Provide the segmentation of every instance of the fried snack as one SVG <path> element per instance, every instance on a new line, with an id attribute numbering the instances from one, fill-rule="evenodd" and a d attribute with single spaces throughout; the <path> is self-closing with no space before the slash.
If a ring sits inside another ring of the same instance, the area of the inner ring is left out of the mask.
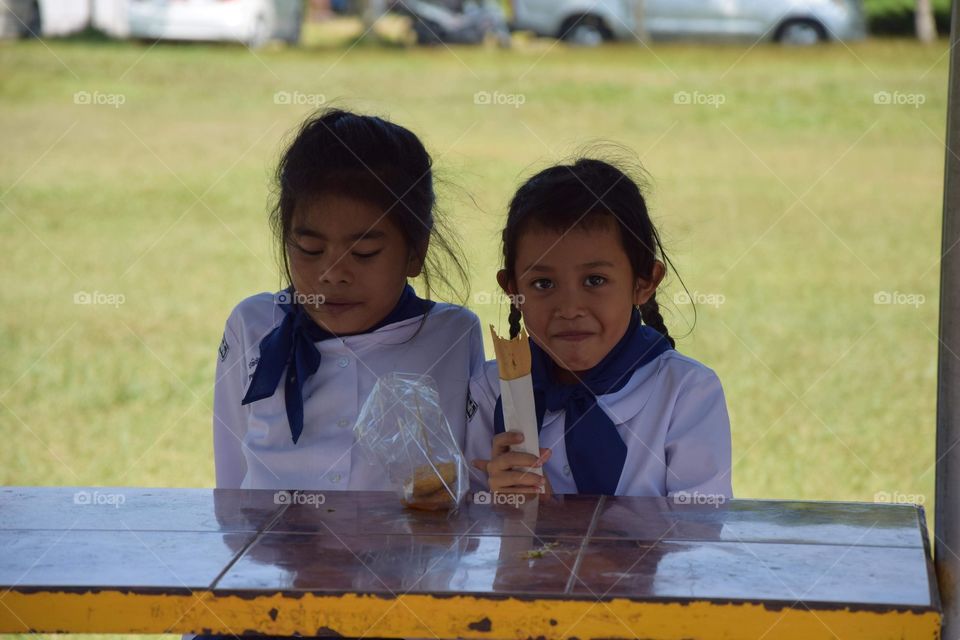
<path id="1" fill-rule="evenodd" d="M 444 462 L 433 465 L 427 464 L 417 467 L 413 476 L 404 483 L 404 493 L 406 497 L 402 502 L 406 506 L 413 508 L 427 510 L 434 510 L 452 507 L 455 503 L 455 499 L 451 494 L 457 479 L 457 465 L 452 462 Z"/>
<path id="2" fill-rule="evenodd" d="M 451 462 L 446 462 L 433 465 L 427 464 L 419 466 L 415 471 L 414 476 L 406 481 L 404 488 L 406 494 L 415 497 L 427 496 L 440 490 L 444 490 L 455 482 L 457 474 L 457 469 L 455 464 Z"/>
<path id="3" fill-rule="evenodd" d="M 493 325 L 490 325 L 490 329 L 499 371 L 499 377 L 503 380 L 515 380 L 530 374 L 532 367 L 532 360 L 528 335 L 523 327 L 520 332 L 516 338 L 510 339 L 503 338 L 498 335 Z"/>

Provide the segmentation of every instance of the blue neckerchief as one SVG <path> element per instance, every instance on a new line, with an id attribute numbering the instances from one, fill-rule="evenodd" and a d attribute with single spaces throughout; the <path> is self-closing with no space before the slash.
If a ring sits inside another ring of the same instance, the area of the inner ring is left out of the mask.
<path id="1" fill-rule="evenodd" d="M 618 391 L 627 383 L 635 371 L 672 348 L 668 340 L 653 328 L 641 324 L 639 312 L 634 308 L 626 333 L 608 354 L 574 384 L 561 384 L 552 379 L 550 372 L 556 366 L 546 353 L 531 340 L 532 376 L 538 428 L 538 433 L 542 428 L 545 411 L 565 410 L 565 430 L 564 437 L 567 459 L 580 494 L 613 495 L 616 491 L 626 458 L 627 448 L 611 419 L 596 402 L 596 397 Z M 494 433 L 504 432 L 502 401 L 498 396 L 494 417 Z"/>
<path id="2" fill-rule="evenodd" d="M 293 442 L 297 442 L 303 430 L 303 385 L 320 368 L 321 356 L 314 343 L 338 336 L 319 327 L 299 304 L 277 301 L 277 305 L 285 314 L 281 323 L 260 341 L 260 359 L 242 403 L 244 405 L 273 396 L 286 369 L 285 394 L 285 405 Z M 387 325 L 425 314 L 436 303 L 418 297 L 409 283 L 404 289 L 394 309 L 381 321 L 362 333 L 370 333 Z M 294 291 L 292 286 L 286 289 L 288 300 L 293 296 Z"/>

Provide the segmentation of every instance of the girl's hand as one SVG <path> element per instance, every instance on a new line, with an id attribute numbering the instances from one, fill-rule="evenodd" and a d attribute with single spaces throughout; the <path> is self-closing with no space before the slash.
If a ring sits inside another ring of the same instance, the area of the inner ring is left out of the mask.
<path id="1" fill-rule="evenodd" d="M 551 493 L 549 482 L 546 477 L 524 470 L 529 467 L 542 468 L 553 452 L 547 448 L 540 448 L 540 457 L 525 453 L 510 451 L 511 445 L 523 443 L 523 435 L 519 432 L 505 432 L 494 436 L 491 456 L 492 460 L 474 460 L 472 465 L 488 474 L 488 482 L 491 492 L 501 493 L 532 494 Z"/>

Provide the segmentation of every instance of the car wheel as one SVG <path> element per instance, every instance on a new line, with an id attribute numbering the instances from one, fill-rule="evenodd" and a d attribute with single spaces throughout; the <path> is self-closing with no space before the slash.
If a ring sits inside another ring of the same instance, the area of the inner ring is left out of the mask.
<path id="1" fill-rule="evenodd" d="M 825 31 L 821 25 L 811 20 L 795 20 L 786 23 L 779 29 L 777 40 L 782 44 L 788 46 L 810 46 L 815 45 L 822 41 L 826 40 L 826 35 Z"/>
<path id="2" fill-rule="evenodd" d="M 591 47 L 600 45 L 611 36 L 602 21 L 595 16 L 583 16 L 567 21 L 561 37 L 567 42 L 577 46 L 586 46 Z"/>

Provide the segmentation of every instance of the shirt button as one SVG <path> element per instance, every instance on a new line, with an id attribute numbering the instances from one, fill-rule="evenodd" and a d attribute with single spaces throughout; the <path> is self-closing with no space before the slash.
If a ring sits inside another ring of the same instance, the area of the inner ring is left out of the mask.
<path id="1" fill-rule="evenodd" d="M 565 465 L 563 468 L 563 473 L 564 475 L 569 476 L 571 472 L 570 466 L 569 465 Z"/>
<path id="2" fill-rule="evenodd" d="M 339 427 L 344 428 L 348 427 L 350 423 L 351 422 L 347 419 L 340 419 L 337 423 Z"/>
<path id="3" fill-rule="evenodd" d="M 348 366 L 350 360 L 346 357 L 340 357 L 337 362 L 337 363 L 340 368 L 344 368 Z"/>
<path id="4" fill-rule="evenodd" d="M 332 475 L 330 479 L 334 483 L 339 483 L 342 478 L 341 473 L 337 473 Z"/>

